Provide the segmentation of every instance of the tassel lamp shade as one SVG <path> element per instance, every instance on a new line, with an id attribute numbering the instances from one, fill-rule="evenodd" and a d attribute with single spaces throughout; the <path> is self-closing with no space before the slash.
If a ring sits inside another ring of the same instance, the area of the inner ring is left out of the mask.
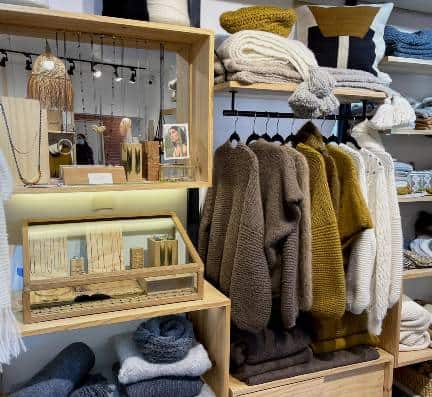
<path id="1" fill-rule="evenodd" d="M 31 74 L 28 81 L 27 92 L 28 97 L 39 100 L 42 106 L 49 110 L 58 110 L 73 111 L 73 89 L 70 77 L 67 73 L 64 63 L 52 53 L 47 41 L 45 52 L 38 56 L 34 62 Z"/>

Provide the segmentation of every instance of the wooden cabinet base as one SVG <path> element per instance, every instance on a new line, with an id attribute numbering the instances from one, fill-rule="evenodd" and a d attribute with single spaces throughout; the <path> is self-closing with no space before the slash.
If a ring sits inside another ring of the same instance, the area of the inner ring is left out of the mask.
<path id="1" fill-rule="evenodd" d="M 380 349 L 380 356 L 377 360 L 340 367 L 327 370 L 266 383 L 261 385 L 249 386 L 242 382 L 230 376 L 230 397 L 284 397 L 288 396 L 293 397 L 331 397 L 338 396 L 361 397 L 390 397 L 393 377 L 393 356 Z"/>

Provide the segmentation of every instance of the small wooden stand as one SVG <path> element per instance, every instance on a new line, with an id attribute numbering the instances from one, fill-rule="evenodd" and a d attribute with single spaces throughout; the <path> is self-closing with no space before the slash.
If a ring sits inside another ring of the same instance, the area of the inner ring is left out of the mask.
<path id="1" fill-rule="evenodd" d="M 165 239 L 159 240 L 151 237 L 148 241 L 149 253 L 150 261 L 151 265 L 156 267 L 163 266 L 178 265 L 178 241 L 176 240 Z"/>

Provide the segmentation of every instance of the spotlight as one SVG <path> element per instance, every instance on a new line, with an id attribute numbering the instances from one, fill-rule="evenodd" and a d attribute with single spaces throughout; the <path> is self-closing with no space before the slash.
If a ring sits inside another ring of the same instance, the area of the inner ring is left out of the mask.
<path id="1" fill-rule="evenodd" d="M 30 71 L 32 71 L 32 59 L 30 55 L 29 54 L 25 54 L 26 58 L 26 63 L 25 70 Z"/>
<path id="2" fill-rule="evenodd" d="M 91 63 L 91 72 L 92 72 L 94 77 L 96 78 L 100 78 L 102 75 L 102 71 L 98 69 L 95 68 L 95 64 L 93 63 Z"/>
<path id="3" fill-rule="evenodd" d="M 118 82 L 122 81 L 123 78 L 119 75 L 118 71 L 118 67 L 116 65 L 114 68 L 114 79 L 117 83 Z"/>
<path id="4" fill-rule="evenodd" d="M 6 62 L 8 61 L 8 57 L 6 51 L 2 50 L 1 52 L 2 56 L 0 60 L 0 66 L 2 67 L 6 67 Z"/>
<path id="5" fill-rule="evenodd" d="M 136 69 L 132 68 L 131 69 L 131 74 L 129 82 L 131 84 L 135 84 L 136 82 Z"/>
<path id="6" fill-rule="evenodd" d="M 67 70 L 68 75 L 72 76 L 74 73 L 76 66 L 74 62 L 74 61 L 69 59 L 68 61 L 69 63 L 69 67 L 68 72 Z"/>

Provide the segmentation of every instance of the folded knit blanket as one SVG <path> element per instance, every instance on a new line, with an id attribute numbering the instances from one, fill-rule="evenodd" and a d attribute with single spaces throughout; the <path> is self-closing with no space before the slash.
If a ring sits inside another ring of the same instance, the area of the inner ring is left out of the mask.
<path id="1" fill-rule="evenodd" d="M 380 340 L 378 336 L 372 335 L 367 332 L 357 334 L 335 338 L 331 340 L 320 341 L 312 343 L 311 347 L 314 353 L 314 354 L 335 352 L 337 351 L 349 349 L 349 348 L 361 345 L 375 346 L 379 345 Z"/>
<path id="2" fill-rule="evenodd" d="M 238 367 L 231 365 L 230 372 L 234 377 L 243 381 L 246 380 L 250 377 L 259 375 L 268 372 L 279 370 L 293 366 L 301 364 L 306 363 L 312 360 L 313 356 L 312 350 L 308 347 L 303 350 L 299 352 L 284 358 L 268 361 L 258 364 L 249 364 L 245 363 Z"/>
<path id="3" fill-rule="evenodd" d="M 386 26 L 384 33 L 384 39 L 386 43 L 386 46 L 391 47 L 396 45 L 401 44 L 407 45 L 413 47 L 420 48 L 424 46 L 430 46 L 432 42 L 432 30 L 430 29 L 421 31 L 417 31 L 412 33 L 403 32 L 399 30 L 393 26 Z"/>
<path id="4" fill-rule="evenodd" d="M 285 358 L 292 355 L 300 352 L 304 350 L 310 342 L 310 338 L 300 327 L 294 327 L 288 331 L 277 329 L 266 328 L 258 333 L 254 334 L 233 328 L 231 334 L 231 360 L 234 365 L 238 367 L 244 364 L 260 364 L 268 361 Z"/>
<path id="5" fill-rule="evenodd" d="M 420 255 L 428 257 L 432 257 L 432 239 L 428 239 L 419 238 L 412 240 L 410 244 L 410 249 L 417 254 Z"/>
<path id="6" fill-rule="evenodd" d="M 120 383 L 125 384 L 133 383 L 153 378 L 165 376 L 181 376 L 196 377 L 202 375 L 212 367 L 211 362 L 205 349 L 202 345 L 198 343 L 189 350 L 184 358 L 174 363 L 157 364 L 146 361 L 141 355 L 132 338 L 132 334 L 124 334 L 113 337 L 113 343 L 120 365 L 118 377 Z"/>
<path id="7" fill-rule="evenodd" d="M 408 351 L 423 350 L 428 348 L 431 344 L 431 339 L 428 330 L 420 332 L 410 331 L 401 331 L 400 334 L 399 351 Z"/>
<path id="8" fill-rule="evenodd" d="M 238 9 L 234 11 L 229 11 L 220 15 L 220 25 L 229 33 L 235 33 L 242 30 L 257 30 L 271 32 L 285 37 L 289 35 L 297 19 L 295 10 L 291 8 L 283 8 L 271 6 L 253 6 Z"/>
<path id="9" fill-rule="evenodd" d="M 75 388 L 82 383 L 87 375 L 93 367 L 95 362 L 95 356 L 92 350 L 84 343 L 79 342 L 69 345 L 64 349 L 40 371 L 26 383 L 22 389 L 14 393 L 10 394 L 10 397 L 34 397 L 38 396 L 49 397 L 68 397 Z"/>
<path id="10" fill-rule="evenodd" d="M 375 360 L 379 358 L 379 354 L 374 348 L 367 346 L 357 346 L 347 350 L 343 350 L 331 353 L 325 353 L 313 357 L 311 361 L 301 364 L 273 371 L 266 372 L 258 375 L 249 377 L 245 380 L 248 385 L 255 385 L 305 374 L 357 363 L 362 362 Z"/>
<path id="11" fill-rule="evenodd" d="M 393 50 L 392 55 L 396 57 L 409 58 L 423 59 L 428 60 L 432 59 L 432 50 L 426 50 L 422 51 L 416 50 L 404 50 L 397 48 Z"/>
<path id="12" fill-rule="evenodd" d="M 116 390 L 116 386 L 108 383 L 107 379 L 103 376 L 99 374 L 94 375 L 89 375 L 81 386 L 71 393 L 69 397 L 113 397 Z"/>
<path id="13" fill-rule="evenodd" d="M 181 360 L 186 357 L 195 340 L 194 332 L 192 323 L 182 315 L 174 315 L 150 319 L 142 323 L 133 334 L 133 338 L 139 351 L 141 352 L 146 361 L 153 363 L 172 363 Z"/>
<path id="14" fill-rule="evenodd" d="M 411 350 L 420 349 L 422 346 L 429 345 L 430 341 L 430 337 L 428 331 L 432 321 L 432 316 L 427 310 L 407 296 L 403 294 L 402 299 L 401 317 L 400 336 L 400 349 Z"/>
<path id="15" fill-rule="evenodd" d="M 412 251 L 408 250 L 404 250 L 404 267 L 405 269 L 426 268 L 432 267 L 432 257 L 428 256 L 420 255 Z"/>

